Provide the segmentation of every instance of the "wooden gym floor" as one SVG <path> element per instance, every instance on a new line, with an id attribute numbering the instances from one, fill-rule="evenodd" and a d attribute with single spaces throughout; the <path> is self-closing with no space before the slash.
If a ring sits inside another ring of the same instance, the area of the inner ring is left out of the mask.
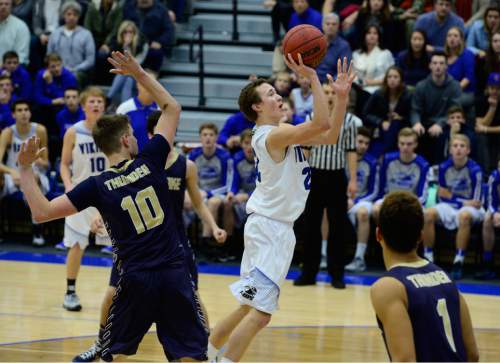
<path id="1" fill-rule="evenodd" d="M 99 307 L 109 276 L 109 268 L 101 267 L 83 266 L 76 286 L 83 306 L 82 312 L 68 312 L 61 307 L 65 286 L 65 266 L 61 264 L 37 263 L 0 260 L 0 361 L 70 361 L 74 355 L 88 348 L 94 340 L 98 324 Z M 335 290 L 324 283 L 313 287 L 293 287 L 290 281 L 286 281 L 280 301 L 281 309 L 274 316 L 269 327 L 259 334 L 244 357 L 245 361 L 387 361 L 388 359 L 370 304 L 369 287 L 360 285 L 348 285 L 346 290 Z M 500 361 L 500 296 L 473 294 L 465 294 L 471 312 L 482 361 Z M 211 327 L 237 305 L 229 292 L 228 284 L 236 280 L 235 276 L 208 274 L 200 274 L 200 293 L 209 313 Z M 154 332 L 150 332 L 143 341 L 136 356 L 131 357 L 130 361 L 166 361 Z"/>

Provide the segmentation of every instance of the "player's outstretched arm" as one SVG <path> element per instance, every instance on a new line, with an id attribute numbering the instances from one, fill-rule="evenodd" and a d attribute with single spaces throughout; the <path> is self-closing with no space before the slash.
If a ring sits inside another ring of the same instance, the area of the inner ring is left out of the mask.
<path id="1" fill-rule="evenodd" d="M 296 63 L 290 54 L 284 57 L 284 61 L 291 70 L 300 75 L 307 78 L 311 81 L 311 87 L 313 98 L 313 112 L 312 123 L 325 128 L 329 128 L 330 126 L 328 118 L 328 111 L 327 100 L 316 72 L 314 69 L 303 64 L 302 58 L 300 53 L 298 53 L 298 63 Z"/>
<path id="2" fill-rule="evenodd" d="M 32 164 L 45 152 L 44 148 L 40 149 L 40 139 L 34 136 L 22 144 L 18 157 L 18 163 L 19 167 L 21 188 L 30 208 L 34 222 L 41 223 L 56 219 L 62 218 L 73 214 L 78 211 L 65 194 L 50 201 L 43 195 L 33 173 Z"/>
<path id="3" fill-rule="evenodd" d="M 407 308 L 408 303 L 405 288 L 400 282 L 393 278 L 387 277 L 383 277 L 373 284 L 370 291 L 372 303 L 376 314 L 383 326 L 387 347 L 391 360 L 400 362 L 405 361 L 416 362 L 416 356 L 412 326 L 408 313 Z"/>
<path id="4" fill-rule="evenodd" d="M 203 202 L 200 191 L 198 185 L 198 173 L 197 168 L 195 163 L 190 160 L 187 160 L 187 164 L 186 187 L 194 209 L 202 221 L 208 224 L 211 228 L 213 232 L 213 236 L 219 244 L 225 242 L 227 235 L 226 231 L 220 228 L 219 227 L 216 222 L 205 203 Z"/>
<path id="5" fill-rule="evenodd" d="M 164 136 L 172 147 L 180 116 L 181 106 L 169 92 L 155 79 L 145 71 L 133 56 L 126 50 L 124 54 L 114 51 L 107 60 L 115 67 L 110 72 L 117 74 L 130 75 L 146 89 L 150 93 L 162 112 L 155 130 L 155 132 Z"/>
<path id="6" fill-rule="evenodd" d="M 462 335 L 465 348 L 466 352 L 467 361 L 471 362 L 475 362 L 479 361 L 479 354 L 476 342 L 474 335 L 473 330 L 471 319 L 468 307 L 465 300 L 459 292 L 460 302 L 460 315 Z"/>
<path id="7" fill-rule="evenodd" d="M 306 144 L 312 145 L 327 144 L 336 144 L 342 127 L 347 110 L 349 92 L 350 92 L 355 75 L 352 61 L 348 64 L 347 58 L 345 56 L 342 62 L 339 57 L 337 64 L 337 78 L 335 81 L 330 74 L 327 74 L 328 81 L 335 94 L 335 106 L 329 118 L 330 129 L 327 131 L 309 140 Z"/>

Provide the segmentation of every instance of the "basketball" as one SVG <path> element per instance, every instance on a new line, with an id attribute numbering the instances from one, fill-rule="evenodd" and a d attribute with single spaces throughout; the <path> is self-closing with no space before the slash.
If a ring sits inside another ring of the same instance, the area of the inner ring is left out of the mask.
<path id="1" fill-rule="evenodd" d="M 303 24 L 294 27 L 287 32 L 283 41 L 283 51 L 285 58 L 289 52 L 298 64 L 297 52 L 301 54 L 303 62 L 308 66 L 315 68 L 322 61 L 327 49 L 327 41 L 325 35 L 317 28 L 311 25 Z"/>

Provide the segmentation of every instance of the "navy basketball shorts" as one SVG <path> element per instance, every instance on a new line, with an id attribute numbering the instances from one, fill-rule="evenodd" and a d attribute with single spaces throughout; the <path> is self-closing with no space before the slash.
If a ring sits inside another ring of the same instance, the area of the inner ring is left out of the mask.
<path id="1" fill-rule="evenodd" d="M 207 360 L 208 331 L 205 327 L 206 322 L 186 267 L 185 263 L 179 262 L 173 265 L 152 270 L 129 272 L 122 276 L 111 306 L 103 337 L 102 345 L 103 349 L 101 357 L 105 361 L 112 361 L 114 355 L 131 355 L 135 354 L 141 341 L 154 322 L 156 324 L 158 338 L 163 347 L 166 356 L 169 361 L 190 358 L 197 360 Z"/>
<path id="2" fill-rule="evenodd" d="M 189 240 L 185 240 L 187 241 L 183 245 L 185 257 L 185 262 L 189 271 L 193 283 L 196 291 L 198 290 L 198 269 L 197 267 L 195 255 Z"/>
<path id="3" fill-rule="evenodd" d="M 119 284 L 120 276 L 117 266 L 117 264 L 114 260 L 112 266 L 112 267 L 110 275 L 109 286 L 114 287 L 116 288 Z"/>

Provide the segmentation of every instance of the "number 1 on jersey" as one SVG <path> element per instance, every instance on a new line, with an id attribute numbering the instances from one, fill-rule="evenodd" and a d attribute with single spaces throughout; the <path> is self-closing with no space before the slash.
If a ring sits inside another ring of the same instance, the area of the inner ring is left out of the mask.
<path id="1" fill-rule="evenodd" d="M 162 223 L 164 219 L 164 213 L 162 209 L 157 196 L 152 186 L 151 186 L 138 192 L 134 201 L 132 197 L 128 196 L 122 199 L 121 206 L 123 210 L 128 211 L 138 235 L 139 234 L 156 227 Z M 153 214 L 150 208 L 150 205 L 153 209 Z"/>
<path id="2" fill-rule="evenodd" d="M 446 337 L 450 346 L 454 353 L 455 351 L 456 353 L 456 349 L 453 336 L 450 317 L 447 308 L 446 299 L 442 298 L 438 300 L 436 308 L 439 316 L 441 317 L 443 321 L 443 325 Z"/>

